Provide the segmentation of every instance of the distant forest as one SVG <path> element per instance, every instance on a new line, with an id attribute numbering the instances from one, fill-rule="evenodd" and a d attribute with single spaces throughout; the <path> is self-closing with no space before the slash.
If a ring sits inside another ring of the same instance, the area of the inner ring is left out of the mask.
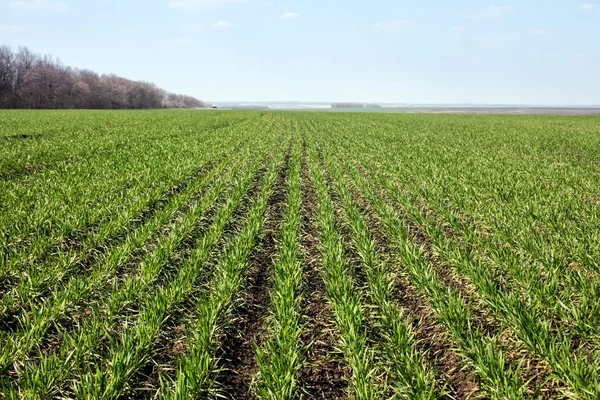
<path id="1" fill-rule="evenodd" d="M 170 93 L 151 83 L 126 79 L 112 74 L 101 74 L 88 70 L 82 70 L 65 66 L 59 60 L 47 55 L 36 54 L 25 47 L 19 47 L 15 53 L 9 46 L 0 46 L 0 108 L 29 109 L 139 109 L 162 108 L 202 108 L 208 105 L 194 97 Z"/>

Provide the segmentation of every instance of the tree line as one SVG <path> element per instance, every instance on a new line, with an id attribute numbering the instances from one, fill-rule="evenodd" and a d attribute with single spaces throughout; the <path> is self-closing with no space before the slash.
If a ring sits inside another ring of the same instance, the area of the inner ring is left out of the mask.
<path id="1" fill-rule="evenodd" d="M 112 74 L 99 74 L 89 70 L 72 68 L 64 65 L 59 60 L 47 55 L 36 54 L 25 47 L 19 47 L 16 52 L 7 46 L 0 46 L 0 108 L 37 109 L 135 109 L 158 108 L 200 108 L 208 106 L 194 97 L 170 93 L 151 83 L 126 79 Z"/>

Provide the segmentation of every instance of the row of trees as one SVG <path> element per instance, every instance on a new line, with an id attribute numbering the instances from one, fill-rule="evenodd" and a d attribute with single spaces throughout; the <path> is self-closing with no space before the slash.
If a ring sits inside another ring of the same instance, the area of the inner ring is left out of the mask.
<path id="1" fill-rule="evenodd" d="M 197 108 L 206 107 L 205 103 L 193 97 L 169 93 L 148 82 L 134 81 L 112 75 L 100 75 L 92 71 L 75 69 L 65 66 L 58 60 L 50 56 L 35 54 L 25 47 L 20 47 L 15 53 L 9 46 L 0 46 L 0 108 L 52 109 L 125 109 L 162 108 Z"/>

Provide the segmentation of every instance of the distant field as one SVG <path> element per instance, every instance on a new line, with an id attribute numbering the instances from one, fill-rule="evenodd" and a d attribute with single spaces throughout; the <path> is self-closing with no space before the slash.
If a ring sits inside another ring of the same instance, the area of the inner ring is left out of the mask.
<path id="1" fill-rule="evenodd" d="M 600 117 L 230 111 L 0 111 L 0 398 L 161 399 L 216 398 L 305 399 L 600 398 Z"/>

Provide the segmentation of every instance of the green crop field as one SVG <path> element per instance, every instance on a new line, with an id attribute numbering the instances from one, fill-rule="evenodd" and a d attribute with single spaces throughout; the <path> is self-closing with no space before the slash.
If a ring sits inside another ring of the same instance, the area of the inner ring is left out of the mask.
<path id="1" fill-rule="evenodd" d="M 0 399 L 181 399 L 204 398 L 245 399 L 439 399 L 600 398 L 600 117 L 216 111 L 0 111 Z"/>

